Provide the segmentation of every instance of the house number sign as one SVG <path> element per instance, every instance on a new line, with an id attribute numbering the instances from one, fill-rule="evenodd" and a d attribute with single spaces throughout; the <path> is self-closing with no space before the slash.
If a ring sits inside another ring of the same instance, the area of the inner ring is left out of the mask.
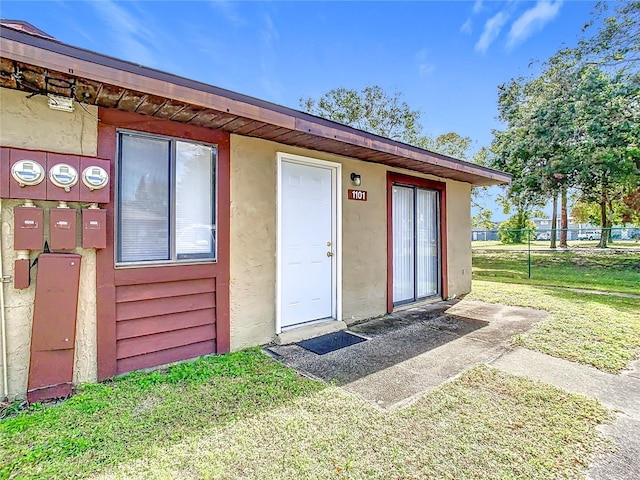
<path id="1" fill-rule="evenodd" d="M 353 200 L 363 201 L 367 201 L 367 191 L 361 190 L 357 190 L 349 189 L 348 192 L 348 199 Z"/>

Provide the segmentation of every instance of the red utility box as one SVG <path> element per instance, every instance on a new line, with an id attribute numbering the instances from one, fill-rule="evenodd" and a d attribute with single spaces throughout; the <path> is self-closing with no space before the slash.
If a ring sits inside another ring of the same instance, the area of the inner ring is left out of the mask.
<path id="1" fill-rule="evenodd" d="M 76 321 L 79 286 L 81 256 L 76 254 L 39 254 L 38 261 L 31 344 L 31 355 L 27 396 L 28 402 L 36 402 L 70 395 L 72 390 Z"/>
<path id="2" fill-rule="evenodd" d="M 14 289 L 27 289 L 30 285 L 30 259 L 19 259 L 14 262 Z"/>
<path id="3" fill-rule="evenodd" d="M 14 250 L 38 250 L 42 249 L 44 236 L 43 221 L 44 216 L 42 208 L 34 207 L 14 207 Z"/>
<path id="4" fill-rule="evenodd" d="M 106 210 L 98 209 L 82 209 L 82 247 L 86 249 L 92 248 L 99 249 L 106 248 Z"/>
<path id="5" fill-rule="evenodd" d="M 76 233 L 77 227 L 76 223 L 77 213 L 75 209 L 67 208 L 57 208 L 49 210 L 49 229 L 50 227 L 49 244 L 50 248 L 54 250 L 73 250 L 76 246 Z"/>
<path id="6" fill-rule="evenodd" d="M 9 189 L 9 179 L 11 176 L 10 169 L 10 149 L 6 147 L 0 147 L 0 198 L 10 198 Z"/>

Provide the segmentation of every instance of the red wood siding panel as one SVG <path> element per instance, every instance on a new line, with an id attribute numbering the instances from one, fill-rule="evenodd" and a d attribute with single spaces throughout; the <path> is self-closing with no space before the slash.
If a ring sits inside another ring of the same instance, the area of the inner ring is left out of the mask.
<path id="1" fill-rule="evenodd" d="M 162 351 L 123 359 L 118 362 L 115 374 L 120 374 L 140 369 L 152 367 L 182 360 L 195 358 L 209 353 L 216 348 L 214 341 L 206 341 L 175 348 L 167 351 Z"/>
<path id="2" fill-rule="evenodd" d="M 215 318 L 215 309 L 204 309 L 196 311 L 178 313 L 125 321 L 119 321 L 116 327 L 118 340 L 148 335 L 204 325 L 213 323 Z"/>
<path id="3" fill-rule="evenodd" d="M 130 268 L 120 269 L 115 271 L 115 283 L 118 285 L 145 285 L 149 284 L 151 279 L 153 283 L 166 282 L 175 282 L 194 279 L 211 278 L 217 278 L 220 268 L 215 264 L 210 264 L 186 265 L 182 266 L 178 265 L 155 267 Z"/>
<path id="4" fill-rule="evenodd" d="M 135 302 L 117 303 L 116 310 L 116 321 L 129 320 L 150 317 L 161 315 L 199 310 L 206 308 L 213 308 L 215 305 L 215 294 L 212 292 L 193 295 L 174 296 L 168 292 L 163 294 L 163 297 L 149 300 Z M 118 295 L 116 289 L 116 299 Z"/>
<path id="5" fill-rule="evenodd" d="M 218 145 L 217 196 L 217 262 L 188 265 L 179 264 L 115 269 L 114 264 L 114 202 L 107 205 L 107 248 L 97 251 L 98 361 L 98 379 L 102 380 L 118 374 L 192 358 L 207 354 L 228 352 L 230 340 L 229 311 L 229 289 L 230 135 L 226 132 L 173 122 L 141 115 L 100 108 L 98 148 L 101 157 L 111 160 L 111 178 L 115 178 L 117 128 L 123 128 Z M 110 183 L 110 189 L 114 188 L 116 181 Z"/>
<path id="6" fill-rule="evenodd" d="M 210 324 L 191 328 L 133 338 L 118 341 L 117 352 L 117 356 L 118 360 L 125 358 L 162 351 L 191 344 L 215 339 L 215 328 L 213 324 Z"/>
<path id="7" fill-rule="evenodd" d="M 127 302 L 132 302 L 160 298 L 171 295 L 190 295 L 215 291 L 215 280 L 206 278 L 204 279 L 194 279 L 172 282 L 148 284 L 140 284 L 119 286 L 116 293 L 117 295 L 116 300 L 118 303 Z"/>
<path id="8" fill-rule="evenodd" d="M 181 281 L 116 286 L 116 355 L 117 369 L 119 373 L 126 372 L 130 361 L 122 363 L 123 359 L 142 356 L 155 355 L 146 358 L 145 363 L 151 358 L 157 359 L 156 365 L 193 357 L 179 357 L 174 350 L 194 344 L 207 343 L 210 347 L 204 354 L 215 353 L 216 323 L 216 304 L 215 281 L 211 279 Z"/>

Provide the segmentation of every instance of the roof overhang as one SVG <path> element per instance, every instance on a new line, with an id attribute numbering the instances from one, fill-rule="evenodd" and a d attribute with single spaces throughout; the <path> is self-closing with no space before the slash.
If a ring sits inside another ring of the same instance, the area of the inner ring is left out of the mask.
<path id="1" fill-rule="evenodd" d="M 32 35 L 6 27 L 0 27 L 0 86 L 37 93 L 50 93 L 72 97 L 82 103 L 143 114 L 184 123 L 227 131 L 235 134 L 266 139 L 289 145 L 327 152 L 469 183 L 475 186 L 482 186 L 508 183 L 512 179 L 509 174 L 428 151 L 346 126 L 302 112 L 216 87 L 67 45 L 51 39 Z"/>

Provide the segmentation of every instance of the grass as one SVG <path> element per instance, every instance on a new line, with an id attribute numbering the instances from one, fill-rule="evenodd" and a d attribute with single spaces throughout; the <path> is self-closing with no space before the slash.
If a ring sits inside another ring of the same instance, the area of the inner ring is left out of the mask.
<path id="1" fill-rule="evenodd" d="M 548 319 L 536 325 L 526 333 L 515 336 L 513 340 L 515 344 L 546 353 L 550 355 L 593 366 L 601 370 L 616 373 L 621 371 L 633 360 L 640 356 L 640 299 L 597 294 L 590 294 L 561 289 L 483 281 L 473 281 L 473 291 L 467 298 L 493 303 L 497 303 L 542 309 L 550 313 Z"/>
<path id="2" fill-rule="evenodd" d="M 180 375 L 139 374 L 106 386 L 93 386 L 71 400 L 53 408 L 37 408 L 1 422 L 3 478 L 74 478 L 129 479 L 133 478 L 264 479 L 406 479 L 581 478 L 593 452 L 605 445 L 595 426 L 609 418 L 605 409 L 595 400 L 571 394 L 525 378 L 508 375 L 486 366 L 475 367 L 426 395 L 413 406 L 394 412 L 385 412 L 335 387 L 327 387 L 298 377 L 266 356 L 252 351 L 201 361 L 198 368 L 207 370 L 195 384 Z M 254 376 L 259 372 L 272 379 L 261 383 Z M 219 367 L 219 363 L 232 365 L 236 373 Z M 239 383 L 252 388 L 237 390 Z M 169 409 L 163 399 L 172 398 Z M 255 385 L 261 393 L 251 393 Z"/>
<path id="3" fill-rule="evenodd" d="M 530 285 L 569 287 L 635 294 L 640 294 L 640 252 L 624 252 L 600 251 L 591 249 L 583 251 L 533 251 L 531 255 L 532 264 L 531 268 L 532 278 L 528 278 L 528 263 L 527 252 L 515 251 L 473 250 L 473 279 L 488 280 L 506 283 L 524 283 Z"/>
<path id="4" fill-rule="evenodd" d="M 0 421 L 0 479 L 101 478 L 106 480 L 138 478 L 259 479 L 405 479 L 582 478 L 593 452 L 607 445 L 595 427 L 610 418 L 599 402 L 485 366 L 476 367 L 427 394 L 411 407 L 388 413 L 336 388 L 303 378 L 254 349 L 244 351 L 180 364 L 161 372 L 137 372 L 103 384 L 82 386 L 76 396 L 55 406 L 36 405 Z M 513 340 L 516 344 L 616 373 L 640 355 L 640 299 L 574 292 L 566 289 L 475 280 L 472 299 L 548 310 L 549 318 Z M 574 279 L 596 269 L 602 278 L 575 286 L 625 291 L 638 273 L 632 257 L 599 255 L 594 257 L 562 254 L 544 281 L 553 286 L 559 276 L 571 271 Z M 488 278 L 505 279 L 497 274 Z"/>
<path id="5" fill-rule="evenodd" d="M 90 384 L 80 388 L 79 393 L 58 406 L 47 407 L 36 404 L 16 416 L 0 421 L 0 478 L 24 478 L 43 479 L 78 478 L 130 459 L 144 457 L 152 447 L 175 444 L 196 431 L 233 422 L 240 418 L 290 402 L 295 397 L 322 389 L 318 383 L 300 378 L 296 373 L 274 362 L 265 361 L 264 355 L 256 349 L 230 355 L 204 358 L 197 361 L 176 365 L 163 372 L 140 372 L 121 377 L 104 384 Z"/>

